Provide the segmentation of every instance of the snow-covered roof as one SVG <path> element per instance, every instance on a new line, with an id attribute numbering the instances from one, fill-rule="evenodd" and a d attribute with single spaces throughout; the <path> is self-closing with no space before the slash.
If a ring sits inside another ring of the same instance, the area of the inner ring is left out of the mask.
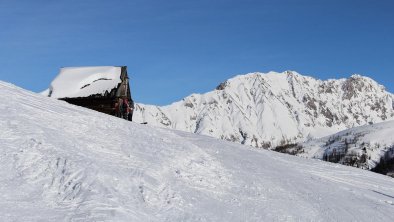
<path id="1" fill-rule="evenodd" d="M 85 97 L 96 94 L 103 94 L 107 91 L 108 92 L 117 87 L 120 82 L 121 84 L 121 67 L 109 66 L 97 66 L 93 67 L 69 67 L 61 68 L 60 72 L 56 78 L 51 82 L 49 96 L 56 98 L 68 98 Z"/>

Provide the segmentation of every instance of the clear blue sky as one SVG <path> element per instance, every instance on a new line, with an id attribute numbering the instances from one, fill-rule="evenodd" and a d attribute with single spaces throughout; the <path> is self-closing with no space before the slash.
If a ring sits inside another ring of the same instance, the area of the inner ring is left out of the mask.
<path id="1" fill-rule="evenodd" d="M 163 105 L 176 101 L 192 93 L 202 93 L 212 90 L 221 82 L 237 74 L 259 71 L 261 72 L 293 70 L 321 79 L 347 77 L 354 73 L 362 74 L 373 78 L 385 86 L 390 91 L 394 93 L 394 0 L 258 0 L 197 0 L 110 0 L 106 1 L 80 0 L 0 0 L 0 80 L 6 81 L 36 92 L 46 89 L 61 67 L 66 66 L 127 65 L 132 79 L 132 94 L 137 102 Z"/>

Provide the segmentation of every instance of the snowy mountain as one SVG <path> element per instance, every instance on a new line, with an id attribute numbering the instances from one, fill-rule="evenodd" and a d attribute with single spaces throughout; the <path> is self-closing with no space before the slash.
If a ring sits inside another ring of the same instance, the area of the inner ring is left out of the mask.
<path id="1" fill-rule="evenodd" d="M 384 90 L 385 88 L 369 78 L 358 75 L 354 75 L 347 79 L 332 80 L 322 81 L 290 71 L 282 73 L 271 72 L 266 74 L 258 73 L 237 76 L 222 83 L 214 91 L 203 94 L 194 94 L 185 98 L 181 101 L 162 107 L 139 104 L 136 109 L 135 120 L 143 122 L 147 122 L 151 125 L 180 130 L 214 137 L 257 147 L 270 148 L 304 141 L 308 139 L 326 136 L 352 127 L 394 119 L 394 95 Z"/>
<path id="2" fill-rule="evenodd" d="M 381 123 L 358 127 L 346 130 L 323 138 L 317 139 L 291 146 L 286 146 L 277 148 L 277 151 L 293 154 L 299 156 L 319 159 L 327 161 L 334 162 L 370 170 L 377 172 L 394 176 L 394 121 L 387 121 Z"/>
<path id="3" fill-rule="evenodd" d="M 0 81 L 0 221 L 371 221 L 394 221 L 394 179 L 385 176 L 358 169 L 316 160 L 311 160 L 264 150 L 250 149 L 245 146 L 195 134 L 137 124 L 30 92 Z"/>

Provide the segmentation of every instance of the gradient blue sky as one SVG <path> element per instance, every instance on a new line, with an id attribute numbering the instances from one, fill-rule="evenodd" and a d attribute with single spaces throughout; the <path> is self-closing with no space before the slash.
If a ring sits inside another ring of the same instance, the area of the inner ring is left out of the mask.
<path id="1" fill-rule="evenodd" d="M 249 0 L 200 0 L 196 1 L 182 0 L 113 0 L 109 1 L 77 0 L 0 0 L 0 80 L 6 81 L 36 92 L 46 89 L 57 74 L 60 67 L 67 66 L 127 65 L 132 79 L 132 94 L 137 102 L 163 105 L 179 100 L 192 93 L 202 93 L 212 90 L 221 82 L 238 74 L 258 71 L 263 72 L 292 70 L 321 79 L 347 77 L 354 73 L 369 76 L 385 86 L 389 91 L 394 92 L 394 0 L 284 0 L 259 1 Z"/>

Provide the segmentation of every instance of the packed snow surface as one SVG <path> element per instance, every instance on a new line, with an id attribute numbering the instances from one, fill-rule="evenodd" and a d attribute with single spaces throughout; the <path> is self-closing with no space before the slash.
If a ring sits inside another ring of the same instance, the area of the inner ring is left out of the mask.
<path id="1" fill-rule="evenodd" d="M 287 155 L 265 150 L 258 150 L 245 146 L 199 135 L 133 123 L 26 91 L 7 83 L 0 82 L 0 221 L 280 221 L 394 221 L 394 182 L 392 178 L 355 168 Z"/>
<path id="2" fill-rule="evenodd" d="M 96 67 L 71 67 L 61 68 L 59 74 L 52 82 L 49 90 L 44 91 L 43 93 L 51 97 L 56 98 L 69 98 L 84 97 L 96 94 L 101 94 L 103 95 L 107 92 L 109 92 L 116 87 L 121 81 L 120 77 L 121 73 L 121 67 L 107 66 L 98 66 Z"/>

